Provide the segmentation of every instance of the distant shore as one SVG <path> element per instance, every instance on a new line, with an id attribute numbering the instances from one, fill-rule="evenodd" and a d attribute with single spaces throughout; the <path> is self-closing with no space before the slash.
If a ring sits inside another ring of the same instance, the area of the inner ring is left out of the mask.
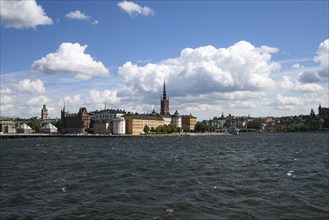
<path id="1" fill-rule="evenodd" d="M 130 134 L 116 135 L 112 135 L 92 134 L 69 134 L 65 135 L 59 134 L 53 134 L 37 133 L 23 134 L 19 133 L 9 134 L 0 134 L 0 139 L 4 139 L 25 138 L 32 138 L 53 137 L 74 138 L 114 138 L 121 137 L 119 138 L 138 137 L 161 137 L 182 136 L 213 136 L 230 135 L 227 133 L 204 133 L 184 132 L 180 132 L 182 133 L 162 134 L 146 134 L 134 135 Z"/>

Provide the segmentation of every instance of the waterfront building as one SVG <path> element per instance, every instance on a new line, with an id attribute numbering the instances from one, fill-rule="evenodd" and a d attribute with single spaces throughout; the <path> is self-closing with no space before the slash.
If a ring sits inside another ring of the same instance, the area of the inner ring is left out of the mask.
<path id="1" fill-rule="evenodd" d="M 65 133 L 74 134 L 86 133 L 85 129 L 90 128 L 90 126 L 91 116 L 87 113 L 87 109 L 84 107 L 80 108 L 78 113 L 70 113 L 66 111 L 65 106 L 64 107 L 61 112 L 62 130 L 62 134 L 67 134 Z"/>
<path id="2" fill-rule="evenodd" d="M 41 132 L 44 133 L 58 133 L 58 131 L 57 127 L 50 123 L 45 124 L 41 129 Z"/>
<path id="3" fill-rule="evenodd" d="M 197 117 L 191 115 L 191 114 L 189 115 L 183 115 L 181 116 L 182 120 L 182 127 L 183 131 L 194 131 L 194 128 L 197 122 Z"/>
<path id="4" fill-rule="evenodd" d="M 125 125 L 124 118 L 122 118 L 126 113 L 124 110 L 118 109 L 117 110 L 113 109 L 105 109 L 103 110 L 94 112 L 94 118 L 95 120 L 93 124 L 93 128 L 94 134 L 124 134 L 125 132 Z"/>
<path id="5" fill-rule="evenodd" d="M 0 134 L 9 133 L 16 133 L 16 125 L 14 121 L 8 120 L 4 120 L 0 121 Z"/>
<path id="6" fill-rule="evenodd" d="M 126 133 L 126 125 L 125 118 L 123 117 L 118 117 L 114 119 L 113 120 L 113 124 L 112 126 L 113 134 L 119 135 L 117 134 L 121 135 Z"/>
<path id="7" fill-rule="evenodd" d="M 169 106 L 169 96 L 167 100 L 166 88 L 166 85 L 164 80 L 163 91 L 163 95 L 160 101 L 161 107 L 161 109 L 160 114 L 163 115 L 170 115 Z"/>
<path id="8" fill-rule="evenodd" d="M 178 128 L 182 128 L 182 116 L 178 113 L 177 109 L 176 111 L 172 117 L 172 123 L 170 123 Z"/>
<path id="9" fill-rule="evenodd" d="M 112 122 L 110 121 L 95 121 L 93 124 L 93 130 L 94 134 L 111 134 L 112 132 Z"/>
<path id="10" fill-rule="evenodd" d="M 19 125 L 16 130 L 17 133 L 21 133 L 28 134 L 33 132 L 32 128 L 26 124 L 24 123 L 20 125 Z"/>
<path id="11" fill-rule="evenodd" d="M 146 125 L 150 128 L 156 128 L 159 126 L 163 126 L 164 124 L 164 120 L 160 115 L 144 114 L 139 114 L 135 113 L 137 114 L 128 114 L 124 116 L 126 124 L 126 134 L 132 134 L 134 135 L 143 133 L 145 125 Z"/>
<path id="12" fill-rule="evenodd" d="M 322 106 L 320 105 L 319 104 L 318 111 L 318 116 L 321 118 L 325 119 L 329 119 L 329 108 L 320 107 Z"/>
<path id="13" fill-rule="evenodd" d="M 165 125 L 169 125 L 172 124 L 172 116 L 170 115 L 161 115 L 162 119 L 163 117 L 164 123 Z"/>
<path id="14" fill-rule="evenodd" d="M 48 111 L 45 104 L 44 104 L 42 109 L 41 110 L 41 121 L 49 119 L 48 118 Z"/>
<path id="15" fill-rule="evenodd" d="M 102 110 L 94 112 L 95 120 L 96 122 L 101 121 L 113 121 L 111 120 L 118 118 L 116 117 L 121 117 L 127 113 L 124 110 L 118 109 L 117 110 L 113 109 L 105 109 L 103 110 Z"/>

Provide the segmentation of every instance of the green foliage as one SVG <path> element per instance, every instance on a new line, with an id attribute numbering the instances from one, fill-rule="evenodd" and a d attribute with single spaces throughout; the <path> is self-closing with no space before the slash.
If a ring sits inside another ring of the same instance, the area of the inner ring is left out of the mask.
<path id="1" fill-rule="evenodd" d="M 91 128 L 87 128 L 86 127 L 85 132 L 89 134 L 93 134 L 93 129 Z"/>
<path id="2" fill-rule="evenodd" d="M 295 127 L 289 126 L 285 129 L 289 132 L 293 132 L 296 131 Z"/>
<path id="3" fill-rule="evenodd" d="M 145 125 L 143 130 L 147 135 L 150 131 L 150 129 L 148 125 Z"/>
<path id="4" fill-rule="evenodd" d="M 58 120 L 57 121 L 55 125 L 58 129 L 58 130 L 62 129 L 63 125 L 62 127 L 62 120 L 60 119 Z"/>
<path id="5" fill-rule="evenodd" d="M 216 129 L 212 126 L 205 124 L 201 122 L 197 122 L 197 124 L 195 126 L 194 131 L 199 132 L 214 132 L 215 130 Z"/>
<path id="6" fill-rule="evenodd" d="M 157 132 L 155 131 L 157 130 L 153 127 L 151 127 L 150 131 L 153 133 Z"/>
<path id="7" fill-rule="evenodd" d="M 161 133 L 165 133 L 169 134 L 179 132 L 181 131 L 181 128 L 176 127 L 175 125 L 170 124 L 168 125 L 159 126 L 155 129 L 153 129 L 155 130 L 151 132 Z"/>
<path id="8" fill-rule="evenodd" d="M 32 120 L 26 124 L 31 127 L 34 132 L 40 132 L 41 130 L 41 121 L 37 119 L 34 119 Z"/>

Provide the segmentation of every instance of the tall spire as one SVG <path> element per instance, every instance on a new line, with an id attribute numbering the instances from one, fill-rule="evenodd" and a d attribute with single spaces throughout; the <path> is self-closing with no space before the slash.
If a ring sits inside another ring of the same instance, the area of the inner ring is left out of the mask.
<path id="1" fill-rule="evenodd" d="M 165 80 L 164 78 L 163 92 L 163 100 L 166 100 L 167 99 L 166 94 L 166 89 Z"/>

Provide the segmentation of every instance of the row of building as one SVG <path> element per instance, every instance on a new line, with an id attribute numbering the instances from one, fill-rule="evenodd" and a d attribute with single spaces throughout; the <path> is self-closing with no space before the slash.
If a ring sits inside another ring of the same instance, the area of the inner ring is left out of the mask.
<path id="1" fill-rule="evenodd" d="M 61 111 L 61 119 L 62 125 L 61 132 L 64 134 L 86 133 L 84 132 L 89 129 L 95 134 L 140 134 L 144 132 L 145 125 L 154 129 L 160 126 L 168 125 L 172 125 L 185 131 L 193 131 L 194 127 L 197 122 L 197 118 L 191 115 L 180 115 L 177 110 L 174 114 L 170 114 L 169 107 L 169 98 L 167 98 L 166 86 L 164 81 L 162 98 L 160 100 L 160 112 L 158 113 L 154 110 L 149 114 L 142 114 L 127 112 L 120 109 L 105 109 L 88 113 L 86 108 L 80 108 L 79 112 L 72 114 L 66 111 L 65 106 Z"/>
<path id="2" fill-rule="evenodd" d="M 45 104 L 41 110 L 41 116 L 40 121 L 41 127 L 40 132 L 49 133 L 76 134 L 90 133 L 107 135 L 110 134 L 132 134 L 134 135 L 143 133 L 145 126 L 156 129 L 160 126 L 171 125 L 187 132 L 192 131 L 197 123 L 197 118 L 191 115 L 180 115 L 176 109 L 175 114 L 170 114 L 169 107 L 169 98 L 167 98 L 166 85 L 164 81 L 163 89 L 163 93 L 160 99 L 160 112 L 153 111 L 149 114 L 141 114 L 128 112 L 120 109 L 107 109 L 94 111 L 88 113 L 86 107 L 81 107 L 77 113 L 69 113 L 64 106 L 61 110 L 61 118 L 59 122 L 58 119 L 50 120 L 48 117 L 48 111 Z M 290 128 L 298 129 L 303 128 L 311 130 L 318 130 L 328 126 L 329 122 L 329 108 L 323 108 L 320 104 L 317 116 L 312 109 L 310 115 L 304 116 L 284 117 L 278 118 L 268 117 L 264 118 L 236 117 L 229 115 L 224 118 L 224 115 L 208 120 L 203 121 L 202 123 L 213 127 L 216 132 L 225 132 L 233 126 L 243 131 L 269 130 L 284 131 Z M 0 133 L 30 133 L 34 130 L 26 124 L 9 120 L 0 120 Z M 59 130 L 54 126 L 56 124 Z"/>
<path id="3" fill-rule="evenodd" d="M 61 109 L 61 118 L 59 123 L 55 120 L 49 120 L 46 105 L 42 105 L 40 121 L 44 126 L 46 122 L 51 122 L 54 127 L 54 124 L 58 125 L 58 132 L 64 134 L 82 134 L 87 132 L 97 134 L 102 134 L 106 135 L 111 134 L 140 134 L 144 132 L 145 126 L 156 129 L 158 126 L 171 125 L 185 131 L 193 131 L 194 127 L 197 122 L 197 118 L 191 115 L 180 115 L 177 110 L 174 114 L 170 114 L 169 107 L 169 97 L 167 99 L 166 86 L 164 81 L 163 89 L 163 93 L 160 99 L 160 112 L 153 111 L 149 114 L 142 114 L 127 112 L 125 110 L 117 109 L 109 109 L 99 110 L 88 113 L 86 107 L 81 107 L 77 113 L 72 113 L 68 112 L 64 105 L 63 109 Z M 22 125 L 18 122 L 8 121 L 0 121 L 0 133 L 31 133 L 32 131 L 27 124 Z M 49 133 L 55 132 L 54 129 L 48 132 Z M 22 126 L 26 129 L 17 129 Z M 47 127 L 51 126 L 47 123 Z M 47 130 L 44 129 L 43 132 Z"/>
<path id="4" fill-rule="evenodd" d="M 235 127 L 243 131 L 297 131 L 318 130 L 329 129 L 329 108 L 324 108 L 319 104 L 318 111 L 317 115 L 312 108 L 309 115 L 304 115 L 284 117 L 271 117 L 251 118 L 250 116 L 246 117 L 237 117 L 230 115 L 224 117 L 224 113 L 219 117 L 215 117 L 210 120 L 205 120 L 201 122 L 212 127 L 213 127 L 216 132 L 227 132 L 231 127 Z"/>

